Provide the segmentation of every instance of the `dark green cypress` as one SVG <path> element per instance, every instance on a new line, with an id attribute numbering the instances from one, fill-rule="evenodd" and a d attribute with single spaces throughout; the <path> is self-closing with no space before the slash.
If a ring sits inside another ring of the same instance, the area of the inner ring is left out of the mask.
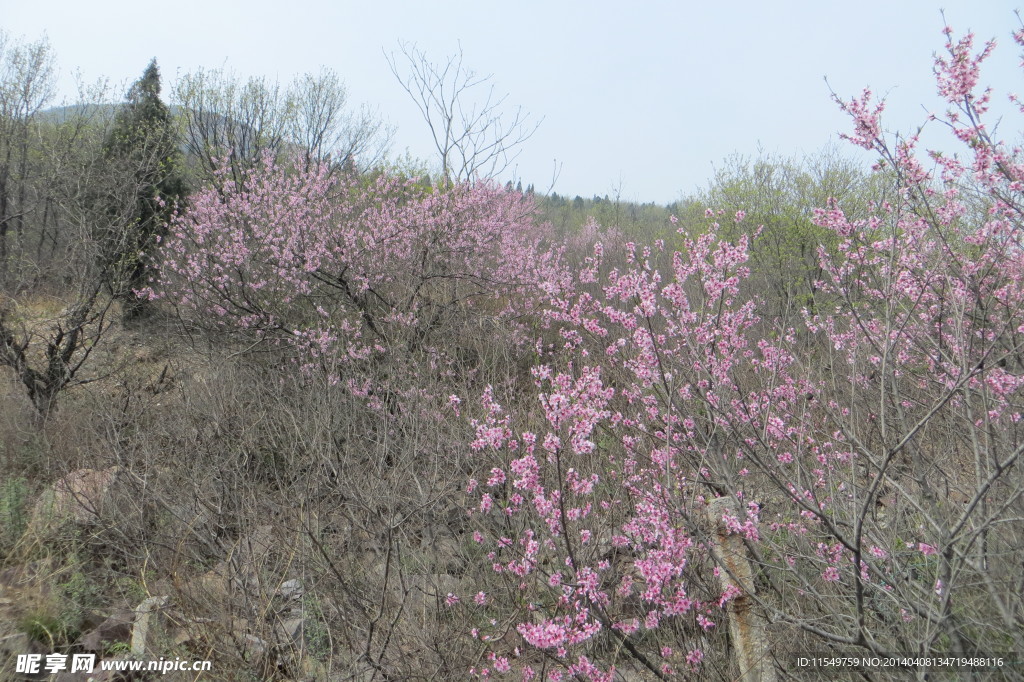
<path id="1" fill-rule="evenodd" d="M 128 92 L 125 104 L 120 107 L 105 145 L 106 158 L 116 169 L 116 174 L 131 184 L 133 194 L 126 208 L 120 199 L 111 209 L 119 213 L 111 232 L 112 239 L 108 254 L 109 279 L 113 293 L 123 304 L 124 318 L 128 320 L 139 316 L 145 311 L 144 301 L 133 292 L 147 285 L 158 238 L 165 233 L 168 221 L 175 206 L 185 195 L 185 185 L 180 172 L 180 155 L 178 139 L 169 109 L 160 99 L 161 82 L 157 64 L 154 58 Z"/>

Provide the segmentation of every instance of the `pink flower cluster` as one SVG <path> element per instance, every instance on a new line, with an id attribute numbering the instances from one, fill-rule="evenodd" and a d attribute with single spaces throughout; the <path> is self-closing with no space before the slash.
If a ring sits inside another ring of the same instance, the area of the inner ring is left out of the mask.
<path id="1" fill-rule="evenodd" d="M 488 390 L 472 445 L 487 476 L 474 511 L 497 570 L 515 575 L 529 605 L 516 629 L 528 646 L 553 651 L 567 673 L 594 680 L 609 672 L 584 655 L 590 639 L 640 643 L 644 632 L 682 618 L 712 632 L 743 588 L 716 588 L 728 567 L 718 564 L 706 533 L 708 502 L 720 496 L 747 508 L 715 517 L 723 531 L 758 549 L 760 566 L 786 594 L 818 593 L 855 611 L 871 594 L 909 623 L 930 595 L 950 599 L 949 544 L 970 542 L 966 514 L 952 532 L 933 522 L 916 529 L 928 540 L 904 544 L 879 520 L 883 489 L 933 422 L 984 450 L 996 477 L 1012 469 L 1021 453 L 1024 374 L 1015 367 L 1024 328 L 1023 152 L 991 139 L 982 121 L 991 93 L 976 93 L 981 63 L 992 51 L 991 42 L 975 56 L 970 36 L 946 45 L 948 56 L 935 59 L 938 90 L 951 106 L 944 121 L 967 149 L 966 158 L 931 153 L 938 177 L 921 161 L 915 136 L 888 143 L 879 119 L 885 106 L 867 91 L 840 106 L 853 120 L 849 141 L 875 153 L 896 185 L 887 198 L 854 215 L 832 200 L 814 218 L 836 238 L 818 250 L 821 278 L 813 286 L 827 306 L 805 311 L 800 325 L 760 317 L 758 294 L 747 287 L 750 238 L 723 241 L 719 224 L 679 230 L 678 251 L 622 243 L 626 266 L 610 267 L 608 245 L 596 244 L 573 286 L 550 287 L 545 316 L 561 339 L 554 358 L 533 369 L 540 395 L 529 431 L 519 432 Z M 662 650 L 629 649 L 637 664 L 665 677 L 674 674 Z M 695 645 L 673 662 L 681 672 L 699 669 L 705 652 Z M 766 522 L 755 496 L 767 488 L 776 516 Z M 897 592 L 893 584 L 919 572 L 927 575 Z M 790 617 L 785 603 L 771 605 L 781 622 Z M 835 642 L 865 636 L 836 629 Z M 982 482 L 972 504 L 978 505 L 991 483 Z"/>
<path id="2" fill-rule="evenodd" d="M 452 333 L 441 322 L 460 320 L 478 310 L 479 314 L 512 321 L 536 308 L 544 289 L 558 292 L 569 280 L 558 251 L 545 247 L 546 228 L 538 222 L 531 198 L 484 183 L 457 185 L 442 193 L 384 172 L 368 178 L 315 165 L 279 163 L 268 157 L 250 171 L 243 186 L 234 181 L 225 165 L 218 185 L 194 193 L 186 210 L 175 217 L 162 244 L 159 277 L 143 294 L 173 301 L 189 317 L 234 332 L 241 332 L 290 350 L 306 371 L 321 370 L 331 376 L 374 355 L 419 349 L 442 358 L 441 333 Z M 458 412 L 458 398 L 449 403 Z"/>

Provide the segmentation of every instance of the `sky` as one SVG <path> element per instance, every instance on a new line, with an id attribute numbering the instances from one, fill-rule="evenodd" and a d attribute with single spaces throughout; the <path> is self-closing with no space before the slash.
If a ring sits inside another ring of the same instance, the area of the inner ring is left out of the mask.
<path id="1" fill-rule="evenodd" d="M 569 196 L 611 195 L 634 201 L 668 203 L 703 188 L 729 156 L 766 154 L 788 157 L 810 156 L 831 144 L 866 163 L 864 153 L 837 140 L 850 125 L 831 98 L 830 89 L 846 99 L 868 86 L 888 99 L 882 124 L 891 131 L 910 132 L 933 110 L 939 110 L 932 71 L 933 54 L 943 48 L 943 19 L 959 33 L 973 29 L 980 41 L 995 37 L 1000 43 L 983 76 L 999 97 L 1021 87 L 1020 52 L 1009 37 L 1018 22 L 1014 0 L 900 0 L 731 2 L 564 0 L 475 1 L 303 0 L 181 0 L 153 5 L 132 0 L 46 1 L 0 0 L 0 27 L 11 36 L 34 40 L 46 35 L 57 57 L 61 97 L 74 100 L 76 70 L 86 82 L 108 77 L 120 95 L 155 56 L 167 90 L 178 74 L 226 66 L 241 76 L 262 76 L 286 82 L 296 75 L 329 67 L 343 77 L 352 104 L 369 104 L 397 129 L 391 152 L 434 161 L 430 134 L 414 103 L 392 73 L 384 54 L 397 51 L 401 42 L 413 43 L 436 62 L 462 50 L 464 65 L 490 78 L 498 94 L 507 93 L 508 112 L 518 105 L 541 125 L 522 147 L 514 167 L 501 176 Z M 1020 118 L 998 100 L 1005 136 L 1019 137 Z"/>

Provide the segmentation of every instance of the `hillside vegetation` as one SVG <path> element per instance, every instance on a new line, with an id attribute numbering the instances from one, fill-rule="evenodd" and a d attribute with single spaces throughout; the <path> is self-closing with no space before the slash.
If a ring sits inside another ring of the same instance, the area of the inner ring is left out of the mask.
<path id="1" fill-rule="evenodd" d="M 733 157 L 700 194 L 666 206 L 534 193 L 478 177 L 506 160 L 438 144 L 444 161 L 434 177 L 384 155 L 389 131 L 369 112 L 347 113 L 344 88 L 332 72 L 307 75 L 285 87 L 214 71 L 182 76 L 165 106 L 155 61 L 116 107 L 99 106 L 107 95 L 46 115 L 54 75 L 46 42 L 7 44 L 0 111 L 0 667 L 12 677 L 18 653 L 93 653 L 101 660 L 209 660 L 210 672 L 174 671 L 161 680 L 530 680 L 1021 679 L 1024 675 L 1024 424 L 1024 150 L 993 137 L 978 73 L 990 49 L 949 33 L 935 70 L 954 154 L 918 150 L 916 137 L 882 134 L 881 105 L 870 93 L 836 102 L 853 121 L 847 140 L 878 162 L 870 173 L 835 149 L 804 159 Z"/>

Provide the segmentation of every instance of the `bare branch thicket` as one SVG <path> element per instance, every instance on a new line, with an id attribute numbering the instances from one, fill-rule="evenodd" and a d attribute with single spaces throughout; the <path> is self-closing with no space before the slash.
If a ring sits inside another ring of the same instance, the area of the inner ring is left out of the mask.
<path id="1" fill-rule="evenodd" d="M 38 251 L 43 251 L 46 240 L 52 241 L 51 251 L 61 256 L 53 277 L 63 292 L 55 300 L 66 304 L 56 315 L 47 311 L 52 305 L 40 302 L 37 287 L 41 262 L 34 268 L 22 268 L 20 281 L 11 284 L 15 295 L 0 300 L 0 366 L 10 367 L 26 390 L 41 424 L 54 411 L 60 393 L 74 386 L 92 382 L 98 377 L 84 374 L 89 357 L 111 327 L 107 314 L 114 303 L 109 291 L 111 283 L 124 278 L 123 263 L 117 256 L 134 243 L 135 211 L 142 169 L 151 167 L 156 159 L 140 155 L 118 159 L 103 153 L 103 145 L 114 119 L 93 103 L 83 103 L 65 111 L 65 119 L 48 123 L 33 152 L 40 157 L 41 174 L 48 182 L 45 211 L 48 223 L 40 223 Z"/>
<path id="2" fill-rule="evenodd" d="M 440 62 L 432 62 L 424 51 L 410 43 L 400 43 L 399 53 L 385 54 L 392 72 L 413 100 L 429 129 L 441 163 L 444 184 L 494 177 L 508 169 L 518 156 L 521 146 L 535 133 L 543 119 L 533 122 L 521 106 L 506 110 L 507 95 L 497 95 L 490 76 L 480 76 L 464 65 L 462 49 Z M 474 99 L 479 93 L 483 95 L 482 101 Z"/>
<path id="3" fill-rule="evenodd" d="M 278 154 L 283 146 L 284 124 L 282 119 L 283 99 L 279 86 L 262 78 L 251 78 L 245 82 L 223 69 L 201 70 L 181 76 L 172 89 L 172 97 L 181 126 L 186 157 L 195 165 L 194 170 L 200 182 L 212 180 L 225 159 L 230 162 L 231 180 L 241 182 L 248 164 L 265 153 Z"/>
<path id="4" fill-rule="evenodd" d="M 356 112 L 348 112 L 348 94 L 345 86 L 334 70 L 322 68 L 317 74 L 307 73 L 293 80 L 287 89 L 286 104 L 288 113 L 287 138 L 301 149 L 307 162 L 332 162 L 334 166 L 366 168 L 376 167 L 383 160 L 393 138 L 394 129 L 380 118 L 379 113 L 364 105 Z"/>
<path id="5" fill-rule="evenodd" d="M 297 77 L 284 87 L 263 77 L 245 80 L 225 69 L 201 70 L 179 77 L 172 90 L 172 100 L 180 122 L 186 155 L 193 165 L 196 183 L 219 181 L 217 172 L 226 160 L 229 164 L 231 181 L 243 184 L 250 165 L 265 154 L 301 153 L 308 162 L 329 162 L 335 167 L 370 168 L 382 160 L 391 142 L 393 129 L 381 120 L 376 112 L 364 106 L 357 112 L 347 111 L 348 95 L 344 84 L 333 70 L 325 69 Z"/>
<path id="6" fill-rule="evenodd" d="M 480 644 L 460 636 L 472 627 L 473 612 L 446 606 L 447 595 L 469 589 L 465 573 L 468 524 L 454 493 L 463 482 L 465 423 L 441 423 L 425 409 L 374 410 L 339 386 L 283 373 L 260 360 L 211 361 L 211 367 L 171 373 L 170 385 L 157 396 L 142 388 L 124 396 L 125 411 L 96 408 L 104 431 L 103 466 L 116 465 L 126 472 L 127 504 L 106 516 L 94 533 L 105 552 L 131 563 L 145 555 L 152 589 L 169 594 L 192 641 L 209 648 L 212 660 L 251 671 L 267 663 L 254 659 L 249 642 L 265 646 L 275 667 L 390 679 L 455 679 L 482 656 Z M 301 583 L 301 600 L 284 603 L 278 592 L 286 580 Z M 296 616 L 303 620 L 301 640 L 283 638 L 282 625 Z M 152 422 L 164 436 L 160 439 L 138 425 Z"/>
<path id="7" fill-rule="evenodd" d="M 9 236 L 12 231 L 19 242 L 23 238 L 26 217 L 37 209 L 32 190 L 33 178 L 30 150 L 32 142 L 35 118 L 52 99 L 55 91 L 55 67 L 51 47 L 45 38 L 32 43 L 11 39 L 0 30 L 0 278 L 5 278 L 11 255 Z"/>

